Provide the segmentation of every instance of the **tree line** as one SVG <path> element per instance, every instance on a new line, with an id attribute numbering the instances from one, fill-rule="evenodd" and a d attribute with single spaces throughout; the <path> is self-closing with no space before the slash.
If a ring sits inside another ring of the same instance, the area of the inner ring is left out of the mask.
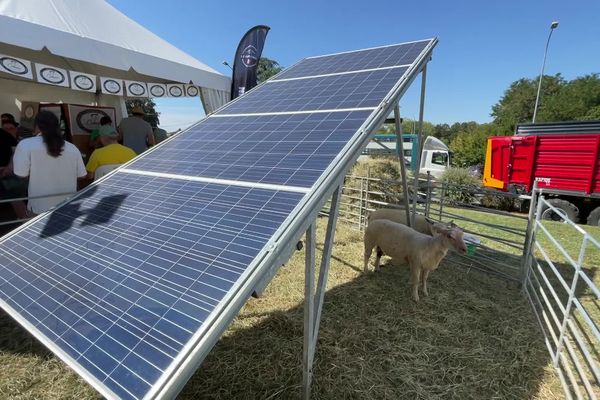
<path id="1" fill-rule="evenodd" d="M 444 141 L 454 153 L 453 162 L 456 166 L 464 167 L 484 163 L 487 140 L 489 136 L 504 136 L 514 134 L 516 125 L 522 123 L 528 123 L 532 120 L 539 77 L 532 79 L 522 78 L 512 83 L 497 103 L 493 105 L 491 115 L 493 119 L 492 123 L 462 122 L 451 124 L 438 124 L 424 123 L 424 135 L 432 135 Z M 600 76 L 596 72 L 568 81 L 559 74 L 552 76 L 543 76 L 542 87 L 536 122 L 572 121 L 587 120 L 600 120 Z M 412 131 L 412 121 L 405 121 L 403 127 L 407 133 Z"/>

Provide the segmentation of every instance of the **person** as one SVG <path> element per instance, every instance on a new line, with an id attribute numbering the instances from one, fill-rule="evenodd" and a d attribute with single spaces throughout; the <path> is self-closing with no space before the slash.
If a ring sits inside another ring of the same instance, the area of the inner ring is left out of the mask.
<path id="1" fill-rule="evenodd" d="M 140 154 L 146 150 L 149 146 L 153 146 L 155 143 L 151 125 L 142 118 L 145 116 L 143 109 L 139 106 L 133 108 L 131 117 L 124 118 L 119 125 L 118 129 L 123 145 L 132 149 L 138 154 Z"/>
<path id="2" fill-rule="evenodd" d="M 24 178 L 29 178 L 28 193 L 31 198 L 28 203 L 28 211 L 31 216 L 47 211 L 69 197 L 77 188 L 77 179 L 85 177 L 87 173 L 80 153 L 76 146 L 64 140 L 60 131 L 58 118 L 50 111 L 40 111 L 35 118 L 35 132 L 37 136 L 23 140 L 17 145 L 13 159 L 13 170 L 15 175 Z"/>
<path id="3" fill-rule="evenodd" d="M 10 123 L 14 125 L 15 126 L 16 136 L 15 136 L 17 140 L 19 140 L 23 138 L 28 136 L 27 132 L 16 122 L 15 118 L 12 114 L 8 113 L 4 113 L 0 115 L 0 125 L 4 125 L 6 123 Z"/>
<path id="4" fill-rule="evenodd" d="M 101 147 L 101 144 L 99 135 L 99 131 L 102 126 L 108 125 L 112 125 L 112 121 L 110 117 L 105 115 L 100 120 L 100 126 L 97 128 L 93 129 L 91 133 L 90 134 L 90 140 L 89 142 L 90 154 L 97 148 Z"/>
<path id="5" fill-rule="evenodd" d="M 0 129 L 0 199 L 4 200 L 22 198 L 27 196 L 26 187 L 26 183 L 21 179 L 17 177 L 13 174 L 12 161 L 13 152 L 18 143 L 17 138 L 17 124 L 12 120 L 4 120 Z M 23 219 L 27 216 L 25 203 L 21 200 L 15 200 L 10 203 L 16 215 L 17 219 Z"/>
<path id="6" fill-rule="evenodd" d="M 166 130 L 159 128 L 155 120 L 151 125 L 152 127 L 155 141 L 155 145 L 167 139 L 168 135 Z"/>
<path id="7" fill-rule="evenodd" d="M 4 168 L 8 167 L 11 161 L 12 156 L 14 148 L 17 146 L 17 127 L 15 122 L 10 120 L 3 120 L 0 130 L 0 168 Z"/>
<path id="8" fill-rule="evenodd" d="M 86 166 L 86 170 L 88 171 L 88 178 L 93 178 L 96 170 L 103 165 L 120 164 L 127 162 L 136 157 L 136 153 L 131 149 L 118 143 L 118 133 L 109 125 L 104 125 L 99 130 L 99 136 L 102 146 L 92 153 Z"/>

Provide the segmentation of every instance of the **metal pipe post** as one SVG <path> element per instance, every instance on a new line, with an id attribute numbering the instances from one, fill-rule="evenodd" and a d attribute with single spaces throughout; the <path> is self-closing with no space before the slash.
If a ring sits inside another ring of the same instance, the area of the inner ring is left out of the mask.
<path id="1" fill-rule="evenodd" d="M 313 346 L 314 318 L 314 286 L 316 242 L 315 221 L 309 227 L 306 232 L 305 263 L 305 293 L 304 316 L 304 336 L 303 359 L 303 399 L 308 400 L 310 397 L 310 388 L 312 380 L 312 358 L 310 354 L 310 350 Z"/>
<path id="2" fill-rule="evenodd" d="M 421 72 L 421 90 L 420 99 L 419 122 L 419 130 L 418 139 L 419 137 L 418 149 L 416 163 L 416 167 L 414 179 L 414 194 L 412 211 L 411 220 L 411 226 L 414 226 L 414 222 L 416 211 L 416 207 L 418 199 L 418 192 L 419 178 L 421 159 L 421 155 L 423 147 L 423 124 L 424 110 L 425 94 L 426 84 L 427 64 L 425 64 Z M 415 157 L 414 153 L 412 157 Z"/>
<path id="3" fill-rule="evenodd" d="M 523 247 L 523 252 L 521 262 L 521 282 L 524 288 L 525 287 L 527 274 L 528 262 L 529 255 L 532 243 L 532 238 L 536 217 L 535 212 L 537 208 L 537 199 L 539 195 L 537 187 L 537 181 L 534 181 L 534 185 L 531 194 L 531 198 L 529 207 L 528 220 L 526 231 L 525 239 Z"/>
<path id="4" fill-rule="evenodd" d="M 400 115 L 400 108 L 398 104 L 394 108 L 395 126 L 397 141 L 398 156 L 399 160 L 402 180 L 403 194 L 403 201 L 406 214 L 406 220 L 409 227 L 413 226 L 410 219 L 410 213 L 409 196 L 405 162 L 404 163 L 403 133 Z"/>
<path id="5" fill-rule="evenodd" d="M 339 206 L 339 200 L 341 196 L 341 185 L 333 192 L 331 203 L 331 211 L 329 217 L 320 266 L 319 275 L 316 293 L 315 295 L 316 299 L 314 330 L 313 334 L 314 338 L 312 342 L 313 346 L 309 349 L 311 354 L 311 360 L 314 359 L 314 355 L 316 347 L 324 298 L 327 282 L 332 250 L 333 246 Z"/>

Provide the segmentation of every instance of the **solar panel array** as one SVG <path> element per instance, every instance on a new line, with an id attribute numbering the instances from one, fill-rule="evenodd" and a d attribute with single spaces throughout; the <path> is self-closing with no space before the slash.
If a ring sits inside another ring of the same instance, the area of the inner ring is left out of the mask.
<path id="1" fill-rule="evenodd" d="M 334 167 L 356 138 L 369 134 L 360 130 L 366 122 L 386 112 L 379 104 L 401 80 L 417 73 L 416 64 L 422 63 L 436 43 L 436 39 L 307 59 L 228 105 L 190 129 L 145 154 L 107 178 L 85 190 L 69 202 L 3 239 L 0 248 L 0 305 L 106 397 L 131 399 L 156 398 L 190 376 L 181 373 L 184 364 L 200 350 L 193 350 L 200 341 L 222 333 L 212 325 L 219 317 L 234 318 L 233 299 L 250 294 L 242 289 L 245 282 L 272 267 L 266 263 L 276 237 L 281 246 L 292 245 L 290 222 L 308 200 L 328 188 L 318 186 L 326 171 Z"/>

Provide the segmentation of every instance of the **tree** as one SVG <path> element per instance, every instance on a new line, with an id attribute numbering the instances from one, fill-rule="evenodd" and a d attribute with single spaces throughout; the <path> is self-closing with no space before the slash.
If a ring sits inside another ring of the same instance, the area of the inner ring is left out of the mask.
<path id="1" fill-rule="evenodd" d="M 453 153 L 453 163 L 458 166 L 465 167 L 484 163 L 487 144 L 487 139 L 491 136 L 497 135 L 497 126 L 494 124 L 477 124 L 468 130 L 458 133 L 449 146 Z"/>
<path id="2" fill-rule="evenodd" d="M 590 113 L 594 114 L 593 110 L 600 105 L 600 79 L 598 74 L 590 74 L 575 79 L 568 82 L 555 94 L 546 100 L 544 107 L 538 112 L 539 122 L 550 121 L 570 121 L 586 119 Z"/>
<path id="3" fill-rule="evenodd" d="M 133 108 L 137 106 L 141 106 L 145 113 L 144 120 L 149 123 L 153 126 L 159 126 L 159 113 L 155 110 L 156 105 L 152 99 L 148 98 L 144 98 L 142 99 L 129 99 L 125 101 L 128 114 L 131 115 Z"/>
<path id="4" fill-rule="evenodd" d="M 524 123 L 531 122 L 533 115 L 538 83 L 538 79 L 530 79 L 522 78 L 512 83 L 498 103 L 493 106 L 491 115 L 494 117 L 494 122 L 501 130 L 503 134 L 511 134 L 518 123 Z M 538 117 L 549 118 L 544 113 L 546 105 L 555 94 L 559 92 L 566 83 L 560 74 L 553 76 L 544 76 L 542 80 L 542 90 L 540 96 L 540 102 L 538 110 Z"/>
<path id="5" fill-rule="evenodd" d="M 280 72 L 284 68 L 276 61 L 265 57 L 261 57 L 258 64 L 257 69 L 257 82 L 259 83 L 263 82 L 273 76 Z"/>

